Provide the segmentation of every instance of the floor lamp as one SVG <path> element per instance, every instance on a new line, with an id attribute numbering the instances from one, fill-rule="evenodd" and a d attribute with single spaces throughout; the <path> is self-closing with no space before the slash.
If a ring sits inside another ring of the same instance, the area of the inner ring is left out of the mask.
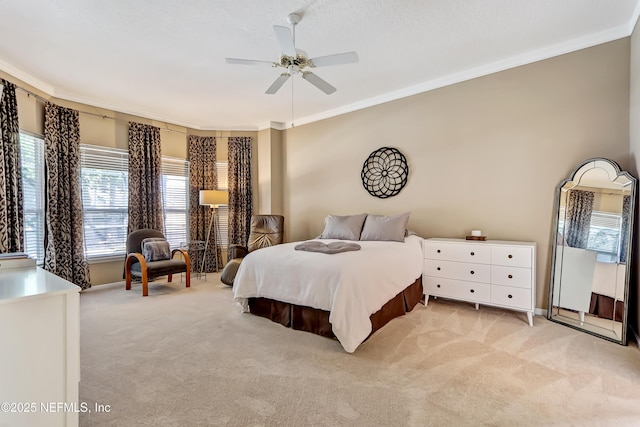
<path id="1" fill-rule="evenodd" d="M 218 207 L 221 205 L 228 205 L 228 192 L 219 190 L 200 190 L 199 197 L 200 205 L 209 206 L 212 210 L 211 218 L 207 234 L 202 261 L 201 270 L 201 276 L 204 270 L 207 252 L 209 242 L 212 228 L 214 231 L 214 240 L 213 244 L 215 259 L 215 271 L 217 272 L 219 268 L 217 252 L 218 248 L 218 243 L 221 239 L 218 217 Z"/>

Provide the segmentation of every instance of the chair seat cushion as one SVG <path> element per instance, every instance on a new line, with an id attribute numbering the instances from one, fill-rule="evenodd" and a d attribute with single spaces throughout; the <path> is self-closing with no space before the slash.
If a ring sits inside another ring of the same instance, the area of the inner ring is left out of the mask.
<path id="1" fill-rule="evenodd" d="M 187 267 L 185 260 L 175 259 L 171 259 L 167 260 L 163 260 L 159 261 L 147 262 L 147 271 L 149 277 L 154 277 L 183 272 L 186 272 Z M 136 277 L 142 277 L 140 263 L 131 264 L 131 274 Z"/>

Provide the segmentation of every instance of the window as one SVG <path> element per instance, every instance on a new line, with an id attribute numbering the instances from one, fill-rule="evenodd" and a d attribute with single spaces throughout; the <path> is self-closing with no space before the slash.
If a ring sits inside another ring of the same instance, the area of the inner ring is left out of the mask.
<path id="1" fill-rule="evenodd" d="M 618 256 L 620 240 L 621 224 L 621 215 L 614 213 L 593 211 L 591 215 L 591 220 L 587 248 L 598 252 L 597 260 L 601 262 L 606 262 L 613 263 L 618 262 Z"/>
<path id="2" fill-rule="evenodd" d="M 88 259 L 119 257 L 125 254 L 128 223 L 128 150 L 110 148 L 81 144 L 81 176 L 86 254 Z M 163 156 L 162 161 L 161 191 L 163 200 L 165 235 L 172 248 L 178 247 L 181 242 L 188 241 L 188 222 L 189 161 Z"/>
<path id="3" fill-rule="evenodd" d="M 85 256 L 89 259 L 120 257 L 124 255 L 125 251 L 128 223 L 128 150 L 80 144 L 81 182 L 85 246 Z M 20 137 L 21 171 L 23 187 L 25 251 L 40 264 L 44 261 L 44 236 L 45 232 L 44 199 L 45 180 L 44 169 L 44 139 L 21 130 Z M 165 235 L 173 248 L 178 247 L 181 242 L 188 241 L 189 223 L 188 199 L 189 189 L 189 162 L 181 159 L 162 157 L 162 187 L 165 229 Z M 225 231 L 224 237 L 226 240 L 227 219 L 221 226 Z"/>
<path id="4" fill-rule="evenodd" d="M 228 246 L 228 234 L 229 214 L 229 210 L 228 206 L 220 206 L 218 209 L 218 216 L 221 239 L 221 247 L 225 250 Z M 217 186 L 216 190 L 223 190 L 228 191 L 228 162 L 216 161 Z"/>
<path id="5" fill-rule="evenodd" d="M 23 192 L 24 225 L 25 251 L 30 257 L 35 258 L 38 264 L 42 264 L 44 260 L 44 234 L 45 230 L 44 207 L 44 138 L 20 130 L 20 145 L 21 169 Z"/>
<path id="6" fill-rule="evenodd" d="M 593 211 L 591 214 L 589 233 L 586 249 L 592 250 L 598 252 L 597 261 L 613 263 L 618 262 L 618 255 L 620 242 L 621 224 L 621 215 L 616 213 Z M 564 235 L 565 206 L 561 206 L 559 214 L 559 220 L 558 229 L 560 234 Z"/>
<path id="7" fill-rule="evenodd" d="M 128 220 L 128 154 L 127 150 L 100 147 L 81 144 L 80 150 L 81 162 L 81 180 L 86 258 L 91 259 L 124 255 L 127 234 Z"/>
<path id="8" fill-rule="evenodd" d="M 171 247 L 175 248 L 179 247 L 180 243 L 189 241 L 189 162 L 181 159 L 162 157 L 162 195 L 163 203 L 165 236 L 169 242 Z"/>

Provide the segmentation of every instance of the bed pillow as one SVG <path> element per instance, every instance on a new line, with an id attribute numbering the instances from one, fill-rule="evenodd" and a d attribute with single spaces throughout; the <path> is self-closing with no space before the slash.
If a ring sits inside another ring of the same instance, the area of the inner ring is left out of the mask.
<path id="1" fill-rule="evenodd" d="M 409 212 L 394 216 L 370 215 L 367 216 L 361 233 L 360 240 L 365 241 L 395 241 L 404 242 L 406 231 L 406 227 L 410 214 Z"/>
<path id="2" fill-rule="evenodd" d="M 162 238 L 147 238 L 142 240 L 141 244 L 142 248 L 142 254 L 147 262 L 150 262 L 162 260 L 167 260 L 171 258 L 171 252 L 169 243 L 166 239 Z"/>
<path id="3" fill-rule="evenodd" d="M 324 230 L 319 238 L 322 239 L 357 240 L 359 239 L 367 213 L 344 216 L 329 215 L 324 219 L 325 225 Z"/>

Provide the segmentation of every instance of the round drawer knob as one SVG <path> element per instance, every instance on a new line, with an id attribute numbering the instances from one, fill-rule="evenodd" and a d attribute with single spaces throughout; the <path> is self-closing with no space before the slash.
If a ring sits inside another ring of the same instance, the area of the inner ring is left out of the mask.
<path id="1" fill-rule="evenodd" d="M 508 257 L 509 259 L 513 258 L 513 255 L 509 254 Z"/>
<path id="2" fill-rule="evenodd" d="M 473 252 L 471 252 L 470 255 L 473 256 L 476 254 Z"/>
<path id="3" fill-rule="evenodd" d="M 441 253 L 441 249 L 440 251 L 438 248 L 437 253 Z"/>
<path id="4" fill-rule="evenodd" d="M 470 274 L 472 274 L 472 275 L 476 273 L 472 270 L 471 272 L 470 270 Z"/>
<path id="5" fill-rule="evenodd" d="M 510 293 L 508 296 L 509 299 L 513 298 L 513 297 Z"/>
<path id="6" fill-rule="evenodd" d="M 442 286 L 439 284 L 437 284 L 437 288 L 440 288 Z"/>
<path id="7" fill-rule="evenodd" d="M 442 269 L 439 267 L 437 267 L 437 270 L 439 271 Z"/>
<path id="8" fill-rule="evenodd" d="M 509 279 L 512 279 L 513 277 L 510 273 L 508 276 Z"/>
<path id="9" fill-rule="evenodd" d="M 475 292 L 474 289 L 471 289 L 470 292 L 473 293 Z"/>

